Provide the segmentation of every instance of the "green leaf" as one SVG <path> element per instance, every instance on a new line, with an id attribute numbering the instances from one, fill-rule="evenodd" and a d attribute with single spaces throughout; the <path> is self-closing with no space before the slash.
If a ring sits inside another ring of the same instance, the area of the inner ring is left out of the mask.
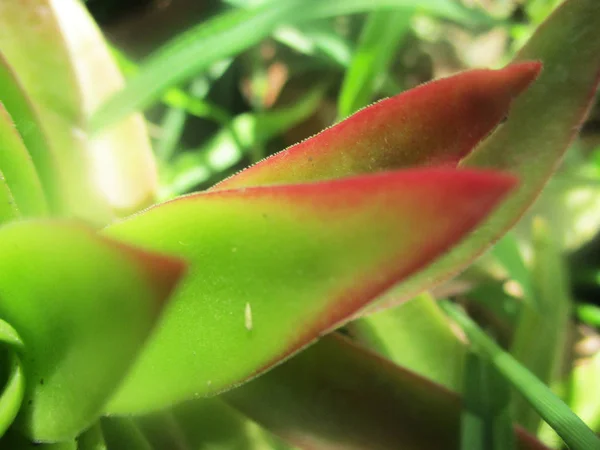
<path id="1" fill-rule="evenodd" d="M 17 218 L 21 216 L 20 212 L 17 206 L 13 195 L 1 171 L 0 172 L 0 225 L 6 222 Z"/>
<path id="2" fill-rule="evenodd" d="M 0 170 L 8 187 L 11 192 L 18 209 L 24 216 L 44 216 L 47 212 L 47 202 L 37 173 L 30 156 L 18 132 L 10 115 L 0 102 L 0 148 Z"/>
<path id="3" fill-rule="evenodd" d="M 283 439 L 301 448 L 317 448 L 321 450 L 348 448 L 359 450 L 387 450 L 391 449 L 418 450 L 459 449 L 461 401 L 459 397 L 436 384 L 405 370 L 340 336 L 332 334 L 323 338 L 317 343 L 279 366 L 244 385 L 221 395 L 224 400 Z M 521 432 L 517 433 L 520 450 L 547 449 L 542 444 Z"/>
<path id="4" fill-rule="evenodd" d="M 522 292 L 522 296 L 525 302 L 534 302 L 534 295 L 530 271 L 526 265 L 517 240 L 513 233 L 509 232 L 495 244 L 490 253 L 494 256 L 507 272 L 509 277 L 512 281 L 517 283 Z"/>
<path id="5" fill-rule="evenodd" d="M 24 348 L 20 354 L 27 386 L 23 406 L 17 419 L 19 428 L 32 439 L 42 441 L 66 440 L 73 438 L 95 419 L 131 364 L 139 348 L 151 330 L 165 300 L 181 273 L 182 265 L 176 260 L 137 250 L 96 235 L 89 229 L 76 225 L 45 221 L 14 222 L 0 229 L 0 316 L 14 327 L 22 339 Z"/>
<path id="6" fill-rule="evenodd" d="M 539 218 L 534 224 L 533 261 L 531 271 L 533 286 L 533 299 L 522 306 L 519 320 L 510 350 L 511 354 L 518 360 L 540 380 L 548 385 L 558 380 L 567 349 L 569 333 L 571 309 L 570 288 L 560 250 L 555 246 L 554 237 L 547 223 Z M 517 394 L 513 405 L 516 420 L 531 432 L 537 432 L 540 425 L 539 415 L 532 409 L 524 398 Z"/>
<path id="7" fill-rule="evenodd" d="M 573 413 L 565 403 L 553 394 L 551 390 L 508 353 L 503 350 L 476 325 L 465 313 L 449 302 L 440 303 L 449 316 L 458 323 L 465 332 L 479 353 L 490 360 L 493 365 L 529 403 L 540 415 L 557 433 L 572 450 L 594 450 L 600 446 L 600 439 L 585 424 L 578 416 Z"/>
<path id="8" fill-rule="evenodd" d="M 0 362 L 0 369 L 8 369 L 7 373 L 2 375 L 7 375 L 0 398 L 0 438 L 3 436 L 15 418 L 20 408 L 24 396 L 25 386 L 25 381 L 21 362 L 19 356 L 14 352 L 17 350 L 22 350 L 22 342 L 20 337 L 16 331 L 7 323 L 0 319 L 0 342 L 6 346 Z M 2 367 L 3 362 L 6 366 Z"/>
<path id="9" fill-rule="evenodd" d="M 0 2 L 0 50 L 38 113 L 40 125 L 58 165 L 61 178 L 60 194 L 64 199 L 63 204 L 66 214 L 85 218 L 95 222 L 106 223 L 112 216 L 131 212 L 152 202 L 156 185 L 156 170 L 142 116 L 131 117 L 92 138 L 86 132 L 87 120 L 91 112 L 108 96 L 122 86 L 123 80 L 114 63 L 99 30 L 81 2 L 77 0 L 32 0 L 24 4 L 17 2 Z"/>
<path id="10" fill-rule="evenodd" d="M 595 327 L 600 328 L 600 307 L 590 304 L 583 304 L 576 307 L 576 312 L 579 319 L 583 322 Z"/>
<path id="11" fill-rule="evenodd" d="M 17 450 L 77 450 L 77 443 L 73 438 L 59 443 L 47 443 L 33 442 L 19 433 L 13 428 L 11 428 L 6 435 L 0 438 L 0 447 L 4 449 Z"/>
<path id="12" fill-rule="evenodd" d="M 349 324 L 352 336 L 360 342 L 399 365 L 410 370 L 455 392 L 462 392 L 463 367 L 465 354 L 465 346 L 450 328 L 447 318 L 439 308 L 436 299 L 425 293 L 394 308 L 379 311 L 357 320 Z"/>
<path id="13" fill-rule="evenodd" d="M 43 131 L 39 115 L 25 92 L 0 52 L 0 101 L 11 116 L 15 126 L 31 158 L 50 204 L 54 210 L 58 209 L 60 200 L 58 192 L 58 178 L 56 158 L 49 145 Z"/>
<path id="14" fill-rule="evenodd" d="M 381 76 L 386 74 L 395 50 L 402 38 L 410 30 L 412 11 L 408 10 L 398 11 L 380 11 L 371 13 L 363 27 L 358 46 L 353 56 L 351 64 L 345 74 L 338 100 L 338 116 L 343 118 L 355 112 L 372 101 L 376 88 L 376 83 Z"/>
<path id="15" fill-rule="evenodd" d="M 97 422 L 77 437 L 77 450 L 109 450 L 106 445 L 100 424 L 100 422 Z"/>
<path id="16" fill-rule="evenodd" d="M 105 441 L 109 450 L 154 450 L 146 437 L 141 431 L 132 418 L 126 417 L 103 417 L 101 420 L 101 426 Z"/>
<path id="17" fill-rule="evenodd" d="M 475 27 L 488 27 L 498 23 L 482 9 L 469 8 L 460 3 L 446 0 L 346 0 L 342 1 L 320 1 L 314 4 L 305 4 L 304 8 L 299 9 L 295 21 L 304 21 L 327 18 L 343 15 L 353 14 L 384 10 L 413 9 L 417 12 L 456 21 L 464 25 Z M 231 4 L 242 7 L 254 7 L 277 3 L 277 0 L 257 0 L 249 2 L 234 0 L 226 0 Z"/>
<path id="18" fill-rule="evenodd" d="M 596 351 L 594 355 L 577 361 L 570 375 L 569 384 L 570 388 L 569 397 L 569 405 L 597 434 L 600 433 L 600 387 L 598 381 L 600 378 L 600 352 Z"/>
<path id="19" fill-rule="evenodd" d="M 150 209 L 104 229 L 108 235 L 139 246 L 181 256 L 190 263 L 190 270 L 143 353 L 107 410 L 111 413 L 131 413 L 156 409 L 193 396 L 218 392 L 261 372 L 310 343 L 319 335 L 341 324 L 393 283 L 420 269 L 470 231 L 501 198 L 515 181 L 500 174 L 431 169 L 394 172 L 325 182 L 216 191 L 182 197 Z"/>
<path id="20" fill-rule="evenodd" d="M 463 392 L 463 409 L 461 417 L 461 450 L 510 450 L 516 448 L 515 436 L 510 411 L 510 388 L 506 381 L 489 362 L 470 351 L 465 361 L 465 379 Z"/>

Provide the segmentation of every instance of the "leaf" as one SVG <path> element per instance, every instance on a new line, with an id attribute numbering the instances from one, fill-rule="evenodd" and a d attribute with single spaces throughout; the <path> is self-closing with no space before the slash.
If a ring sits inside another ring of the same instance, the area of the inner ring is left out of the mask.
<path id="1" fill-rule="evenodd" d="M 21 215 L 19 210 L 17 206 L 13 195 L 1 171 L 0 172 L 0 225 L 6 222 L 17 218 Z"/>
<path id="2" fill-rule="evenodd" d="M 451 329 L 449 321 L 440 309 L 433 297 L 425 293 L 393 308 L 376 312 L 353 322 L 348 325 L 352 335 L 357 340 L 400 366 L 456 392 L 462 392 L 463 365 L 466 353 L 465 346 Z"/>
<path id="3" fill-rule="evenodd" d="M 41 182 L 48 201 L 54 210 L 58 209 L 60 200 L 58 192 L 58 176 L 56 159 L 48 143 L 41 126 L 39 114 L 36 110 L 25 92 L 0 52 L 0 101 L 11 117 L 18 132 L 31 158 Z"/>
<path id="4" fill-rule="evenodd" d="M 522 292 L 523 301 L 530 303 L 534 301 L 534 295 L 530 271 L 525 262 L 521 251 L 519 247 L 519 243 L 513 233 L 509 232 L 495 244 L 490 253 L 494 256 L 507 272 L 511 281 L 516 282 Z"/>
<path id="5" fill-rule="evenodd" d="M 6 435 L 0 438 L 0 447 L 12 450 L 77 450 L 77 443 L 73 438 L 59 443 L 46 443 L 32 442 L 20 434 L 13 428 L 11 428 Z"/>
<path id="6" fill-rule="evenodd" d="M 511 101 L 531 83 L 541 68 L 538 63 L 523 63 L 497 71 L 475 70 L 432 82 L 380 102 L 360 111 L 344 121 L 251 167 L 216 185 L 216 189 L 268 184 L 312 181 L 414 166 L 444 165 L 454 166 L 508 114 Z"/>
<path id="7" fill-rule="evenodd" d="M 24 216 L 44 216 L 47 211 L 47 205 L 40 181 L 30 156 L 19 134 L 16 129 L 11 117 L 0 102 L 0 144 L 2 151 L 0 151 L 0 169 L 5 181 L 13 196 L 16 206 Z"/>
<path id="8" fill-rule="evenodd" d="M 426 1 L 418 0 L 346 0 L 342 2 L 331 1 L 327 2 L 322 1 L 301 10 L 295 21 L 313 20 L 343 15 L 376 11 L 411 10 L 417 13 L 421 13 L 455 21 L 471 28 L 488 28 L 499 23 L 482 9 L 470 8 L 456 2 L 445 0 L 430 0 Z"/>
<path id="9" fill-rule="evenodd" d="M 364 24 L 359 40 L 358 47 L 354 53 L 350 67 L 346 70 L 338 100 L 338 116 L 343 118 L 353 113 L 371 102 L 376 88 L 376 82 L 381 75 L 386 73 L 396 48 L 403 37 L 409 32 L 412 18 L 412 11 L 408 10 L 398 11 L 379 11 L 371 13 Z"/>
<path id="10" fill-rule="evenodd" d="M 22 338 L 24 349 L 20 355 L 27 384 L 23 406 L 17 420 L 19 428 L 30 438 L 39 441 L 52 441 L 72 439 L 95 419 L 123 376 L 152 327 L 165 299 L 182 273 L 182 264 L 177 260 L 140 251 L 96 235 L 89 229 L 76 225 L 44 221 L 11 223 L 0 228 L 0 316 L 14 327 Z"/>
<path id="11" fill-rule="evenodd" d="M 391 449 L 418 450 L 459 449 L 460 405 L 458 396 L 406 370 L 400 368 L 338 335 L 332 334 L 323 338 L 317 343 L 288 361 L 244 385 L 221 395 L 225 401 L 285 440 L 301 448 L 312 448 L 323 450 L 350 448 L 357 450 L 387 450 Z M 519 449 L 546 449 L 539 442 L 522 432 L 518 432 Z"/>
<path id="12" fill-rule="evenodd" d="M 465 361 L 465 380 L 463 394 L 463 409 L 461 417 L 461 450 L 510 450 L 516 448 L 515 439 L 510 411 L 510 389 L 507 382 L 489 362 L 470 351 Z"/>
<path id="13" fill-rule="evenodd" d="M 93 109 L 108 96 L 121 87 L 123 80 L 111 57 L 100 32 L 81 2 L 77 0 L 32 0 L 24 4 L 20 2 L 0 2 L 0 49 L 39 114 L 42 130 L 57 161 L 61 178 L 61 193 L 66 214 L 79 216 L 103 224 L 115 214 L 128 213 L 149 204 L 153 200 L 156 182 L 155 166 L 142 117 L 134 116 L 91 138 L 86 132 L 87 119 Z"/>
<path id="14" fill-rule="evenodd" d="M 495 25 L 495 20 L 482 9 L 469 8 L 459 3 L 446 0 L 429 0 L 425 1 L 417 0 L 347 0 L 343 2 L 330 1 L 326 2 L 320 1 L 315 4 L 300 9 L 295 21 L 303 21 L 327 18 L 336 16 L 386 10 L 403 10 L 412 9 L 425 14 L 456 21 L 466 26 L 481 27 Z M 224 0 L 228 3 L 240 7 L 255 7 L 277 2 L 277 0 Z"/>
<path id="15" fill-rule="evenodd" d="M 506 123 L 460 163 L 460 168 L 490 168 L 509 171 L 524 181 L 511 197 L 465 240 L 430 266 L 395 289 L 393 295 L 398 299 L 408 299 L 428 286 L 441 283 L 463 269 L 513 226 L 535 199 L 555 169 L 586 116 L 600 80 L 600 3 L 595 0 L 566 0 L 537 31 L 517 56 L 515 61 L 524 61 L 536 58 L 543 62 L 544 68 L 540 77 L 526 93 L 516 100 Z"/>
<path id="16" fill-rule="evenodd" d="M 99 420 L 98 422 L 93 425 L 80 435 L 77 438 L 77 450 L 109 450 L 106 445 L 100 424 Z"/>
<path id="17" fill-rule="evenodd" d="M 16 331 L 7 323 L 0 319 L 0 340 L 7 348 L 1 349 L 5 351 L 0 356 L 0 369 L 8 369 L 5 373 L 1 373 L 0 376 L 4 384 L 2 393 L 0 395 L 0 438 L 3 436 L 15 418 L 21 406 L 25 388 L 25 381 L 21 361 L 15 350 L 22 350 L 22 342 L 20 337 Z M 7 375 L 6 380 L 4 380 L 4 375 Z"/>
<path id="18" fill-rule="evenodd" d="M 569 384 L 571 390 L 569 398 L 569 402 L 570 406 L 597 434 L 600 433 L 600 395 L 598 381 L 600 377 L 600 351 L 596 351 L 594 355 L 579 361 L 574 367 L 570 375 Z"/>
<path id="19" fill-rule="evenodd" d="M 341 324 L 391 284 L 420 269 L 466 234 L 499 201 L 515 181 L 500 174 L 431 169 L 389 173 L 318 183 L 217 191 L 186 196 L 150 209 L 105 229 L 108 235 L 142 247 L 181 256 L 190 263 L 190 270 L 150 341 L 120 390 L 106 410 L 110 413 L 136 413 L 160 408 L 194 396 L 218 392 L 261 372 L 312 342 L 315 338 Z"/>
<path id="20" fill-rule="evenodd" d="M 516 57 L 516 62 L 537 58 L 544 62 L 544 69 L 538 80 L 523 96 L 516 100 L 507 123 L 460 163 L 463 168 L 491 168 L 510 171 L 524 181 L 509 200 L 466 240 L 439 260 L 427 270 L 405 283 L 397 292 L 397 296 L 407 296 L 411 292 L 419 292 L 425 284 L 435 279 L 442 281 L 466 266 L 512 226 L 532 203 L 556 167 L 587 114 L 600 78 L 600 3 L 596 0 L 566 0 L 537 31 Z"/>
<path id="21" fill-rule="evenodd" d="M 600 444 L 600 439 L 585 424 L 578 416 L 573 413 L 565 403 L 553 394 L 551 390 L 508 353 L 503 350 L 476 325 L 465 313 L 449 302 L 442 302 L 441 304 L 448 315 L 460 325 L 480 354 L 488 359 L 493 365 L 528 402 L 557 433 L 572 450 L 596 450 Z"/>
<path id="22" fill-rule="evenodd" d="M 105 441 L 109 450 L 153 450 L 152 446 L 131 417 L 103 417 L 101 420 L 101 426 Z"/>
<path id="23" fill-rule="evenodd" d="M 519 320 L 510 350 L 511 354 L 545 384 L 550 385 L 559 379 L 564 358 L 568 347 L 571 309 L 570 288 L 566 271 L 559 250 L 554 243 L 554 235 L 546 222 L 539 218 L 534 223 L 533 261 L 531 271 L 533 290 L 533 298 L 522 306 Z M 516 420 L 529 431 L 536 433 L 540 425 L 540 417 L 518 393 L 513 405 Z"/>

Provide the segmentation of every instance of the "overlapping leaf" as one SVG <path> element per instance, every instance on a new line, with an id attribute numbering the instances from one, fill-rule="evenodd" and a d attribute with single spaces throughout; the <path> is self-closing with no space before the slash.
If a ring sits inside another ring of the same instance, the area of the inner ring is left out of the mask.
<path id="1" fill-rule="evenodd" d="M 87 119 L 92 109 L 122 85 L 122 80 L 99 31 L 81 3 L 76 0 L 33 0 L 25 3 L 9 1 L 0 3 L 0 51 L 13 70 L 39 114 L 40 124 L 49 146 L 57 161 L 62 179 L 60 192 L 66 212 L 99 222 L 104 222 L 116 212 L 135 210 L 148 204 L 153 199 L 156 181 L 155 168 L 141 116 L 130 117 L 92 139 L 85 132 Z"/>
<path id="2" fill-rule="evenodd" d="M 322 334 L 338 325 L 388 287 L 427 264 L 472 229 L 498 202 L 515 181 L 500 174 L 436 169 L 379 174 L 325 182 L 217 191 L 184 197 L 155 207 L 105 229 L 108 235 L 147 248 L 183 256 L 190 264 L 190 270 L 149 343 L 116 397 L 109 406 L 108 412 L 130 413 L 153 409 L 193 396 L 217 392 L 260 372 L 306 345 Z"/>
<path id="3" fill-rule="evenodd" d="M 34 164 L 50 205 L 54 209 L 58 209 L 58 178 L 56 159 L 51 148 L 46 140 L 37 112 L 0 51 L 0 101 L 8 112 Z"/>
<path id="4" fill-rule="evenodd" d="M 533 202 L 555 169 L 586 116 L 597 88 L 600 75 L 600 3 L 596 0 L 570 0 L 562 4 L 536 32 L 516 57 L 517 62 L 536 58 L 543 62 L 544 68 L 538 80 L 522 97 L 516 100 L 506 123 L 470 155 L 461 162 L 460 168 L 493 168 L 516 174 L 523 182 L 507 202 L 466 240 L 432 265 L 429 269 L 408 280 L 394 293 L 399 299 L 421 290 L 435 281 L 441 281 L 464 268 L 515 223 Z"/>
<path id="5" fill-rule="evenodd" d="M 377 103 L 307 140 L 289 148 L 216 185 L 216 189 L 280 183 L 291 183 L 336 178 L 345 176 L 414 166 L 455 165 L 508 114 L 512 100 L 533 81 L 540 69 L 538 63 L 522 63 L 499 71 L 483 70 L 468 71 L 454 77 L 438 80 Z"/>
<path id="6" fill-rule="evenodd" d="M 151 329 L 164 301 L 182 272 L 182 263 L 177 260 L 140 251 L 96 235 L 89 229 L 77 225 L 43 222 L 17 222 L 3 226 L 0 230 L 0 317 L 15 328 L 21 337 L 23 350 L 20 356 L 27 385 L 25 396 L 17 422 L 20 429 L 34 441 L 59 441 L 73 438 L 98 416 L 108 397 L 129 367 L 139 348 Z"/>
<path id="7" fill-rule="evenodd" d="M 324 450 L 346 448 L 371 450 L 399 448 L 409 450 L 458 449 L 460 430 L 460 402 L 458 397 L 439 386 L 394 365 L 336 335 L 329 335 L 307 350 L 262 376 L 222 396 L 226 401 L 276 434 L 301 448 Z M 518 432 L 519 449 L 546 449 L 543 445 L 524 433 Z"/>
<path id="8" fill-rule="evenodd" d="M 46 199 L 37 173 L 30 156 L 19 134 L 16 129 L 11 117 L 0 102 L 0 144 L 2 151 L 0 151 L 0 170 L 4 176 L 4 180 L 11 192 L 17 208 L 26 216 L 44 215 L 47 211 Z"/>
<path id="9" fill-rule="evenodd" d="M 465 156 L 459 167 L 468 168 L 484 167 L 513 172 L 525 181 L 508 203 L 463 243 L 424 271 L 411 278 L 395 289 L 393 295 L 399 299 L 406 299 L 437 282 L 441 282 L 465 267 L 514 224 L 533 201 L 555 168 L 585 117 L 597 86 L 600 67 L 600 5 L 596 0 L 572 0 L 564 3 L 538 30 L 517 57 L 515 61 L 540 60 L 544 65 L 543 72 L 532 88 L 514 102 L 506 123 L 471 154 L 465 157 L 477 139 L 461 150 L 452 146 L 446 126 L 452 118 L 452 109 L 441 112 L 448 103 L 444 95 L 457 94 L 457 88 L 440 89 L 433 98 L 434 90 L 426 91 L 433 83 L 405 94 L 417 96 L 416 91 L 432 95 L 430 108 L 421 103 L 410 111 L 418 124 L 422 124 L 420 111 L 427 111 L 430 127 L 416 127 L 399 121 L 389 128 L 381 127 L 375 131 L 375 142 L 365 149 L 358 144 L 356 129 L 365 135 L 377 120 L 374 116 L 382 102 L 360 112 L 350 119 L 354 126 L 350 129 L 342 123 L 320 134 L 320 148 L 313 149 L 314 141 L 299 144 L 219 184 L 217 188 L 269 183 L 312 180 L 386 169 L 399 165 L 448 163 Z M 496 82 L 514 95 L 528 85 L 539 67 L 533 63 L 519 62 L 496 74 Z M 462 94 L 479 100 L 477 84 L 467 82 Z M 453 124 L 457 136 L 470 135 L 466 127 L 460 130 Z M 346 145 L 336 146 L 327 140 Z M 437 111 L 441 116 L 433 120 Z"/>

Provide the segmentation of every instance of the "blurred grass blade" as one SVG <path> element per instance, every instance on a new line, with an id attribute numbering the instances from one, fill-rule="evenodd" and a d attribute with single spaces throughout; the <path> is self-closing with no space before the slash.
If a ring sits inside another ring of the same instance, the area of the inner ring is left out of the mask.
<path id="1" fill-rule="evenodd" d="M 175 160 L 173 164 L 173 175 L 162 183 L 167 185 L 161 192 L 162 197 L 167 198 L 188 192 L 197 185 L 207 181 L 213 174 L 225 171 L 241 161 L 244 156 L 256 145 L 260 143 L 266 143 L 274 137 L 281 134 L 313 114 L 320 104 L 324 93 L 326 89 L 326 85 L 318 85 L 306 93 L 299 101 L 288 107 L 283 107 L 260 113 L 243 113 L 234 118 L 228 127 L 222 129 L 204 145 L 198 149 L 182 153 Z"/>
<path id="2" fill-rule="evenodd" d="M 533 240 L 533 260 L 531 272 L 533 283 L 533 301 L 523 304 L 510 351 L 513 356 L 542 382 L 549 385 L 558 379 L 567 347 L 571 308 L 568 280 L 559 249 L 555 247 L 554 238 L 547 223 L 539 218 L 534 223 Z M 540 417 L 523 397 L 518 394 L 513 404 L 516 421 L 535 434 L 540 426 Z"/>
<path id="3" fill-rule="evenodd" d="M 440 384 L 455 392 L 461 392 L 463 383 L 463 367 L 466 347 L 452 331 L 446 315 L 440 310 L 436 300 L 429 293 L 424 293 L 396 307 L 371 314 L 348 324 L 352 336 L 363 344 L 402 367 L 430 380 Z"/>
<path id="4" fill-rule="evenodd" d="M 38 174 L 30 156 L 18 132 L 10 115 L 0 102 L 0 171 L 4 177 L 4 181 L 12 193 L 16 206 L 25 217 L 45 216 L 48 211 L 48 205 Z"/>
<path id="5" fill-rule="evenodd" d="M 410 28 L 412 16 L 412 11 L 408 9 L 396 11 L 379 11 L 371 13 L 363 26 L 357 48 L 354 53 L 350 67 L 346 70 L 338 100 L 338 118 L 344 118 L 370 103 L 373 99 L 376 88 L 376 84 L 387 71 L 396 49 L 403 36 L 407 34 Z"/>
<path id="6" fill-rule="evenodd" d="M 557 433 L 572 450 L 597 450 L 600 446 L 600 439 L 586 425 L 578 416 L 573 413 L 565 403 L 553 394 L 551 390 L 508 353 L 503 350 L 489 337 L 463 312 L 450 302 L 442 302 L 441 305 L 449 316 L 458 323 L 465 332 L 474 346 L 481 355 L 489 359 L 494 366 L 530 404 L 540 415 Z"/>
<path id="7" fill-rule="evenodd" d="M 193 116 L 201 118 L 211 119 L 224 124 L 228 123 L 230 119 L 228 112 L 217 106 L 205 100 L 213 81 L 221 76 L 231 64 L 231 58 L 217 63 L 208 68 L 207 73 L 197 76 L 192 83 L 191 92 L 189 93 L 182 89 L 175 87 L 168 88 L 161 97 L 161 101 L 172 108 L 181 109 Z M 129 77 L 134 77 L 138 74 L 140 70 L 139 66 L 118 49 L 112 47 L 112 53 L 122 71 Z"/>
<path id="8" fill-rule="evenodd" d="M 155 152 L 158 159 L 164 162 L 168 161 L 176 151 L 178 145 L 184 129 L 187 117 L 187 113 L 185 109 L 177 107 L 171 107 L 165 112 L 160 125 L 160 136 L 155 145 Z"/>
<path id="9" fill-rule="evenodd" d="M 506 381 L 489 362 L 471 351 L 467 356 L 465 362 L 465 379 L 463 391 L 463 408 L 461 416 L 461 450 L 512 450 L 516 448 L 515 439 L 510 411 L 510 389 Z"/>
<path id="10" fill-rule="evenodd" d="M 579 319 L 583 322 L 587 324 L 595 327 L 600 329 L 600 307 L 592 304 L 583 304 L 576 307 L 576 312 Z"/>
<path id="11" fill-rule="evenodd" d="M 341 336 L 331 333 L 309 348 L 263 375 L 222 395 L 224 400 L 269 430 L 295 446 L 323 450 L 350 448 L 356 450 L 421 450 L 458 449 L 460 436 L 460 398 L 436 384 L 397 366 Z M 546 450 L 545 446 L 524 433 L 517 432 L 519 450 Z"/>
<path id="12" fill-rule="evenodd" d="M 449 0 L 350 0 L 339 1 L 333 0 L 331 1 L 321 1 L 312 6 L 301 9 L 296 20 L 303 21 L 327 18 L 343 15 L 363 13 L 386 10 L 405 9 L 413 9 L 417 12 L 455 21 L 464 25 L 479 28 L 487 28 L 498 22 L 484 10 L 479 8 L 469 8 L 460 3 Z M 230 4 L 240 7 L 247 7 L 276 3 L 280 0 L 254 0 L 250 1 L 238 0 L 225 0 Z"/>
<path id="13" fill-rule="evenodd" d="M 570 376 L 569 385 L 570 383 L 569 403 L 574 411 L 598 434 L 600 434 L 600 385 L 598 381 L 600 378 L 600 351 L 596 350 L 595 354 L 581 360 L 577 361 Z"/>
<path id="14" fill-rule="evenodd" d="M 315 0 L 286 0 L 254 9 L 244 10 L 231 10 L 197 26 L 174 39 L 149 58 L 140 68 L 140 72 L 130 79 L 125 89 L 115 95 L 99 108 L 90 120 L 89 124 L 92 131 L 96 132 L 135 111 L 149 105 L 171 86 L 178 84 L 205 70 L 212 64 L 227 57 L 232 56 L 259 42 L 270 34 L 280 23 L 293 20 L 299 8 L 313 5 Z"/>
<path id="15" fill-rule="evenodd" d="M 509 277 L 512 281 L 517 283 L 522 293 L 522 297 L 525 302 L 534 302 L 534 297 L 531 277 L 529 269 L 526 265 L 517 240 L 512 231 L 508 232 L 504 237 L 497 242 L 491 250 L 491 255 L 496 258 L 507 272 Z"/>
<path id="16" fill-rule="evenodd" d="M 349 66 L 352 58 L 352 48 L 347 38 L 337 33 L 331 23 L 307 23 L 297 27 L 289 25 L 284 25 L 277 28 L 272 35 L 274 39 L 300 53 L 315 57 L 324 57 L 333 62 L 338 66 L 345 67 Z"/>

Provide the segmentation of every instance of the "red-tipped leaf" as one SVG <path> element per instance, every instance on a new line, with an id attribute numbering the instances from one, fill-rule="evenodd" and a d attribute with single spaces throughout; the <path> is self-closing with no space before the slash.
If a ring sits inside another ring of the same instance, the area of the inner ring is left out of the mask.
<path id="1" fill-rule="evenodd" d="M 148 345 L 107 411 L 114 413 L 131 413 L 156 409 L 193 396 L 219 392 L 258 374 L 310 343 L 317 337 L 342 323 L 392 285 L 426 265 L 457 242 L 486 216 L 514 184 L 515 179 L 497 173 L 430 169 L 385 173 L 325 182 L 216 191 L 188 196 L 154 207 L 106 229 L 108 235 L 142 247 L 181 256 L 190 264 L 190 269 Z"/>
<path id="2" fill-rule="evenodd" d="M 428 83 L 391 98 L 379 102 L 358 112 L 349 118 L 307 140 L 293 146 L 217 184 L 213 189 L 225 189 L 247 186 L 313 181 L 415 166 L 455 165 L 466 155 L 508 115 L 512 100 L 528 87 L 539 73 L 541 66 L 538 62 L 524 62 L 499 70 L 473 70 Z"/>

